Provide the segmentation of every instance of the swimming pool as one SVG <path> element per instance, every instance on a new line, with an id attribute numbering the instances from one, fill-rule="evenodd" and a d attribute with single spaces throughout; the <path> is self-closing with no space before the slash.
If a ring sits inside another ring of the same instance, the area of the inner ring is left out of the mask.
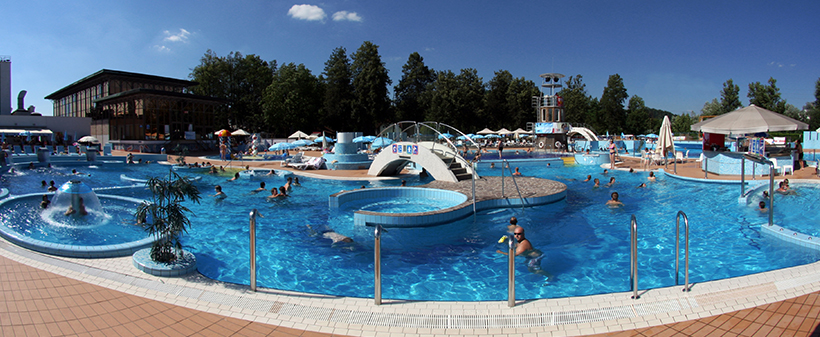
<path id="1" fill-rule="evenodd" d="M 504 247 L 496 242 L 504 234 L 509 216 L 517 216 L 533 244 L 548 255 L 541 266 L 557 277 L 545 286 L 543 277 L 529 273 L 522 259 L 517 266 L 517 297 L 521 299 L 577 296 L 629 290 L 628 226 L 630 215 L 636 214 L 639 225 L 639 268 L 641 289 L 674 285 L 674 216 L 679 209 L 687 212 L 691 226 L 691 282 L 697 282 L 743 275 L 818 261 L 818 254 L 762 236 L 758 225 L 768 220 L 750 204 L 738 204 L 739 185 L 733 184 L 710 184 L 685 182 L 661 176 L 646 188 L 635 188 L 647 176 L 642 173 L 613 172 L 604 177 L 598 167 L 559 167 L 534 162 L 516 164 L 524 174 L 558 180 L 568 185 L 567 200 L 539 207 L 489 210 L 449 224 L 426 228 L 391 229 L 382 236 L 382 291 L 385 298 L 421 300 L 506 300 L 506 258 L 495 252 Z M 264 180 L 269 187 L 284 185 L 285 177 L 274 176 L 227 182 L 233 173 L 229 171 L 220 176 L 204 175 L 197 184 L 204 195 L 213 194 L 213 185 L 220 184 L 229 197 L 221 202 L 205 197 L 200 205 L 187 204 L 194 212 L 191 229 L 183 239 L 184 247 L 197 255 L 200 273 L 222 281 L 244 284 L 249 283 L 248 232 L 248 212 L 255 207 L 265 217 L 257 219 L 258 283 L 262 287 L 345 296 L 373 297 L 373 246 L 372 229 L 353 226 L 352 211 L 331 211 L 327 206 L 327 195 L 361 187 L 398 186 L 400 181 L 336 181 L 299 177 L 303 185 L 295 187 L 291 197 L 270 202 L 265 201 L 266 193 L 250 193 Z M 166 173 L 167 168 L 151 165 L 91 168 L 92 177 L 100 177 L 99 185 L 121 185 L 122 181 L 104 177 L 125 174 L 136 177 Z M 0 184 L 15 194 L 28 193 L 39 188 L 40 174 L 24 171 L 24 176 L 3 177 Z M 306 225 L 316 228 L 328 227 L 354 239 L 353 244 L 333 245 L 330 240 L 313 235 Z M 790 218 L 788 209 L 775 207 L 775 224 L 816 223 L 817 212 L 804 213 L 809 219 Z M 588 174 L 605 182 L 611 177 L 617 177 L 615 187 L 592 189 L 591 183 L 581 181 Z M 612 209 L 602 206 L 612 191 L 618 191 L 625 204 L 624 208 Z M 807 200 L 818 200 L 817 188 L 794 184 L 802 194 L 796 196 Z M 501 171 L 481 166 L 481 175 L 498 175 Z M 407 178 L 409 186 L 426 182 Z"/>

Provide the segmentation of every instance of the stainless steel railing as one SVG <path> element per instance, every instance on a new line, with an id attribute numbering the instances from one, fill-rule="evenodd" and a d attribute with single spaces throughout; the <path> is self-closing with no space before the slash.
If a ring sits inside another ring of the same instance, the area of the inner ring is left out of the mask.
<path id="1" fill-rule="evenodd" d="M 380 225 L 376 223 L 374 233 L 374 277 L 374 303 L 377 305 L 381 305 L 382 301 L 381 276 L 381 252 L 380 254 L 381 236 L 382 232 L 388 232 Z"/>
<path id="2" fill-rule="evenodd" d="M 506 159 L 502 159 L 502 198 L 505 198 L 505 179 L 504 170 L 505 168 L 510 171 L 510 175 L 514 183 L 516 190 L 521 201 L 522 210 L 524 209 L 526 202 L 521 193 L 521 192 L 509 163 Z"/>
<path id="3" fill-rule="evenodd" d="M 630 228 L 630 273 L 631 285 L 633 293 L 632 299 L 639 299 L 638 290 L 638 284 L 637 257 L 638 253 L 637 246 L 637 222 L 634 213 L 631 217 Z"/>
<path id="4" fill-rule="evenodd" d="M 249 215 L 250 251 L 250 287 L 251 291 L 256 291 L 256 278 L 257 274 L 256 269 L 256 220 L 257 216 L 262 217 L 257 210 L 258 209 L 253 209 Z"/>
<path id="5" fill-rule="evenodd" d="M 690 291 L 689 282 L 689 223 L 688 218 L 683 211 L 678 211 L 676 218 L 676 239 L 675 262 L 675 285 L 679 284 L 679 269 L 680 237 L 680 220 L 683 216 L 685 227 L 685 286 L 683 289 L 684 293 Z"/>

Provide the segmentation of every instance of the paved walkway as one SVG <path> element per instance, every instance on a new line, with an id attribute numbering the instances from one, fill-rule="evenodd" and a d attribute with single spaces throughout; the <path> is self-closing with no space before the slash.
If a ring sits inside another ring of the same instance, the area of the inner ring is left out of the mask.
<path id="1" fill-rule="evenodd" d="M 302 329 L 262 323 L 251 314 L 252 310 L 229 311 L 222 304 L 194 310 L 188 302 L 168 300 L 179 296 L 159 296 L 153 291 L 141 289 L 133 285 L 118 291 L 115 282 L 88 275 L 94 272 L 79 268 L 74 272 L 36 261 L 51 259 L 4 243 L 0 247 L 0 286 L 2 290 L 2 304 L 0 308 L 0 333 L 5 336 L 28 336 L 92 335 L 109 336 L 232 336 L 331 336 L 338 330 L 340 335 L 348 335 L 347 330 L 332 326 L 316 329 Z M 758 294 L 761 304 L 734 311 L 719 308 L 743 306 L 725 292 L 712 295 L 713 304 L 721 314 L 712 315 L 694 314 L 697 319 L 668 322 L 674 318 L 658 318 L 658 324 L 604 334 L 600 336 L 661 336 L 684 335 L 721 336 L 820 336 L 820 292 L 817 287 L 816 269 L 802 267 L 809 277 L 790 274 L 765 273 L 772 280 L 746 290 Z M 354 334 L 379 336 L 428 335 L 449 335 L 464 332 L 443 330 L 375 329 Z M 578 330 L 534 330 L 529 333 L 517 331 L 512 334 L 525 336 L 574 335 L 597 329 L 593 323 L 586 330 L 581 323 Z M 787 292 L 776 297 L 768 297 L 755 289 L 790 283 L 782 288 L 815 289 L 793 297 Z M 65 262 L 80 265 L 87 263 L 119 264 L 121 269 L 113 273 L 128 273 L 128 258 L 113 262 L 103 262 L 75 259 Z M 382 307 L 399 313 L 424 303 L 388 302 Z M 503 329 L 485 329 L 480 332 L 470 331 L 471 335 L 509 335 Z M 731 280 L 718 283 L 727 285 L 728 292 L 744 290 Z M 510 310 L 539 310 L 539 306 L 522 304 Z M 178 284 L 179 279 L 160 279 L 159 283 Z M 629 320 L 610 321 L 621 326 L 630 326 Z M 304 324 L 294 326 L 315 326 L 316 321 L 305 319 Z M 479 303 L 480 307 L 492 307 L 497 303 Z M 337 173 L 332 171 L 312 171 L 311 174 Z M 679 166 L 678 173 L 683 174 L 688 168 Z M 353 299 L 360 306 L 365 301 Z M 428 311 L 434 314 L 441 309 L 432 309 Z M 703 172 L 692 171 L 694 177 Z M 560 303 L 563 299 L 551 300 Z M 526 311 L 515 311 L 525 315 Z M 604 327 L 609 331 L 618 330 Z M 60 276 L 69 274 L 73 277 Z"/>

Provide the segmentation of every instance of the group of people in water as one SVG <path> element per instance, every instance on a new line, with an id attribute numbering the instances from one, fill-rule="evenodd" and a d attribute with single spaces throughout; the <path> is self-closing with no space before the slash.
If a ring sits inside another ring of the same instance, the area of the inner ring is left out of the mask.
<path id="1" fill-rule="evenodd" d="M 274 187 L 270 190 L 271 194 L 266 197 L 267 200 L 272 200 L 289 196 L 289 192 L 293 190 L 293 186 L 301 186 L 301 184 L 298 177 L 288 177 L 285 185 L 278 187 Z M 213 197 L 220 200 L 227 198 L 227 194 L 222 189 L 222 185 L 215 185 L 215 194 L 211 195 Z M 262 181 L 257 189 L 250 191 L 251 194 L 255 194 L 263 191 L 267 191 L 266 182 Z M 232 178 L 228 180 L 229 182 L 239 180 L 241 175 L 237 171 Z M 270 176 L 276 175 L 276 171 L 272 169 L 265 175 Z"/>

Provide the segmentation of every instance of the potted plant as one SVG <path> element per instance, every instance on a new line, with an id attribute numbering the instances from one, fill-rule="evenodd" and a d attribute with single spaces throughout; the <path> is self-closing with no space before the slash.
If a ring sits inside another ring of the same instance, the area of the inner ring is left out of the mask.
<path id="1" fill-rule="evenodd" d="M 135 216 L 138 224 L 142 225 L 155 239 L 150 252 L 151 260 L 161 263 L 171 263 L 182 256 L 182 248 L 179 237 L 191 226 L 187 214 L 192 212 L 181 204 L 187 199 L 199 204 L 201 197 L 198 190 L 187 177 L 180 176 L 171 169 L 167 180 L 151 176 L 146 185 L 153 194 L 152 201 L 143 203 L 138 206 Z"/>

